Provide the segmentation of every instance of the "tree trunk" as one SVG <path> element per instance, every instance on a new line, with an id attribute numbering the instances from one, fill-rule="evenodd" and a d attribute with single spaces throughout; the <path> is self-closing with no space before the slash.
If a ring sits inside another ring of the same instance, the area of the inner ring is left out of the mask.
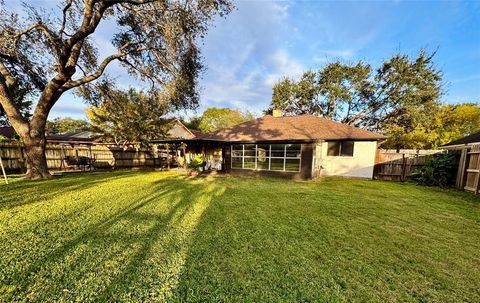
<path id="1" fill-rule="evenodd" d="M 25 147 L 24 151 L 26 164 L 27 168 L 26 179 L 47 179 L 52 177 L 48 170 L 46 157 L 45 153 L 46 147 L 46 139 L 43 131 L 39 136 L 23 138 Z"/>

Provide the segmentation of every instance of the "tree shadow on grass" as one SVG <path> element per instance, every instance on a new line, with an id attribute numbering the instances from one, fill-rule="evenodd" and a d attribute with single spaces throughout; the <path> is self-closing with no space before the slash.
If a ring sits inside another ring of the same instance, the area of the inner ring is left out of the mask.
<path id="1" fill-rule="evenodd" d="M 187 254 L 191 235 L 204 212 L 216 196 L 222 195 L 224 189 L 217 184 L 203 180 L 189 180 L 177 176 L 166 178 L 152 184 L 151 189 L 144 195 L 111 214 L 107 219 L 90 225 L 77 235 L 10 276 L 9 281 L 15 286 L 14 299 L 38 301 L 50 300 L 111 301 L 165 301 L 171 296 L 175 288 Z"/>
<path id="2" fill-rule="evenodd" d="M 1 191 L 0 198 L 0 211 L 6 209 L 10 209 L 15 207 L 33 203 L 38 203 L 64 194 L 87 189 L 108 181 L 139 175 L 139 172 L 131 172 L 125 171 L 123 172 L 82 173 L 81 175 L 74 175 L 58 177 L 49 180 L 33 181 L 20 181 L 0 187 Z"/>

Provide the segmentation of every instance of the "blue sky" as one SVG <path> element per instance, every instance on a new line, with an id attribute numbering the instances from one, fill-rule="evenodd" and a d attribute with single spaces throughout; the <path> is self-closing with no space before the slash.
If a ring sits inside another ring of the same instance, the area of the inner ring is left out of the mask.
<path id="1" fill-rule="evenodd" d="M 207 68 L 200 82 L 201 102 L 200 112 L 207 107 L 227 107 L 250 110 L 259 115 L 270 102 L 272 85 L 283 76 L 298 77 L 304 70 L 319 68 L 325 64 L 336 59 L 353 62 L 361 59 L 377 67 L 382 60 L 387 59 L 399 51 L 414 57 L 423 47 L 430 51 L 438 50 L 435 61 L 444 73 L 447 93 L 442 100 L 447 103 L 454 103 L 471 101 L 480 102 L 480 1 L 273 1 L 236 1 L 236 10 L 223 19 L 216 19 L 203 44 L 203 54 Z M 67 116 L 78 118 L 84 117 L 84 104 L 67 93 L 53 109 L 50 117 Z M 106 54 L 113 50 L 109 45 L 109 25 L 105 24 L 96 36 L 97 43 L 102 46 L 100 52 Z M 108 69 L 109 74 L 116 75 L 123 86 L 135 85 L 117 64 Z M 52 5 L 53 1 L 37 1 L 39 5 Z M 17 7 L 12 0 L 6 0 L 8 6 Z"/>

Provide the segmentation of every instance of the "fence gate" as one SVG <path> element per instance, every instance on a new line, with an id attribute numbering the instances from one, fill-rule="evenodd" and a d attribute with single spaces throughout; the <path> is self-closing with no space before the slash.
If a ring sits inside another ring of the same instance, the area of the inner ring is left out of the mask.
<path id="1" fill-rule="evenodd" d="M 460 162 L 459 171 L 459 177 L 457 180 L 457 187 L 462 188 L 462 185 L 464 190 L 473 192 L 476 194 L 480 193 L 480 143 L 472 146 L 470 150 L 466 149 L 462 151 L 462 157 Z"/>

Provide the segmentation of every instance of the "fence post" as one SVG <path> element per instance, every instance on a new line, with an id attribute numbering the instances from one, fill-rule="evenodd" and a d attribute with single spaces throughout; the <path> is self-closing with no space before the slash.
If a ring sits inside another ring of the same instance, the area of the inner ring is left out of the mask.
<path id="1" fill-rule="evenodd" d="M 465 176 L 466 166 L 468 155 L 468 149 L 466 148 L 461 150 L 460 162 L 459 163 L 457 174 L 456 184 L 456 188 L 460 190 L 463 190 L 464 186 L 464 180 Z"/>
<path id="2" fill-rule="evenodd" d="M 5 183 L 8 184 L 8 181 L 5 170 L 3 164 L 3 162 L 0 154 L 0 165 L 2 172 L 2 173 L 4 177 Z"/>
<path id="3" fill-rule="evenodd" d="M 405 181 L 406 165 L 406 160 L 405 153 L 402 154 L 402 158 L 401 175 L 401 180 L 402 182 Z"/>
<path id="4" fill-rule="evenodd" d="M 477 156 L 476 175 L 476 183 L 474 186 L 475 190 L 475 194 L 478 194 L 480 191 L 480 145 L 478 145 L 477 147 L 476 145 L 478 152 Z M 471 149 L 474 150 L 474 148 Z"/>

